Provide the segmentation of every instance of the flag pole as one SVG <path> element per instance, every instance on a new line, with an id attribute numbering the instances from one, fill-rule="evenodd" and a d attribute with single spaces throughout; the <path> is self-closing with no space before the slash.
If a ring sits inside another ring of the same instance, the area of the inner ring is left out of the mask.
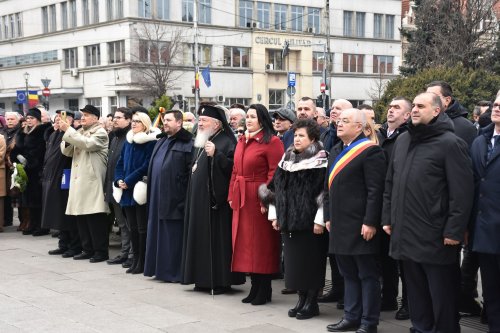
<path id="1" fill-rule="evenodd" d="M 195 115 L 198 116 L 197 113 L 199 107 L 200 99 L 199 76 L 199 65 L 198 52 L 199 48 L 198 41 L 198 0 L 195 0 L 193 4 L 193 16 L 194 38 L 194 51 L 193 49 L 194 54 L 195 76 L 195 93 L 194 91 L 195 99 Z"/>

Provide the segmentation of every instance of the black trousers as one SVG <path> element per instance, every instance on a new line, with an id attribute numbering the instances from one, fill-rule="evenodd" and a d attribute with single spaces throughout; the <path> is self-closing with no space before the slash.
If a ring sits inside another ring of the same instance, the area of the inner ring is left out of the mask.
<path id="1" fill-rule="evenodd" d="M 455 333 L 460 332 L 459 317 L 457 305 L 457 299 L 458 295 L 457 288 L 459 276 L 457 273 L 458 263 L 449 265 L 423 264 L 408 260 L 404 260 L 403 264 L 408 291 L 408 299 L 410 314 L 410 318 L 413 326 L 417 331 L 424 332 Z"/>
<path id="2" fill-rule="evenodd" d="M 109 235 L 108 236 L 109 230 L 105 213 L 98 213 L 96 214 L 80 215 L 76 216 L 78 229 L 80 235 L 82 250 L 85 252 L 97 257 L 108 257 Z"/>
<path id="3" fill-rule="evenodd" d="M 4 220 L 5 224 L 11 224 L 13 221 L 13 213 L 12 200 L 10 196 L 6 196 L 5 198 L 4 196 Z"/>
<path id="4" fill-rule="evenodd" d="M 75 216 L 70 216 L 66 215 L 64 219 L 64 224 L 62 228 L 59 232 L 59 239 L 58 248 L 65 250 L 69 250 L 75 253 L 80 253 L 82 249 L 81 246 L 81 242 L 78 230 L 77 222 Z"/>
<path id="5" fill-rule="evenodd" d="M 385 233 L 381 233 L 381 248 L 380 261 L 381 265 L 382 287 L 382 302 L 389 304 L 397 302 L 398 291 L 399 283 L 399 279 L 398 262 L 389 256 L 390 236 Z"/>
<path id="6" fill-rule="evenodd" d="M 379 324 L 380 310 L 380 273 L 377 255 L 336 255 L 337 262 L 340 272 L 344 278 L 345 289 L 344 296 L 344 304 L 345 318 L 350 321 L 360 322 L 366 325 L 375 326 Z"/>
<path id="7" fill-rule="evenodd" d="M 500 258 L 500 254 L 492 254 L 478 253 L 479 261 L 481 272 L 481 278 L 484 301 L 485 301 L 485 307 L 488 318 L 489 333 L 500 333 Z"/>

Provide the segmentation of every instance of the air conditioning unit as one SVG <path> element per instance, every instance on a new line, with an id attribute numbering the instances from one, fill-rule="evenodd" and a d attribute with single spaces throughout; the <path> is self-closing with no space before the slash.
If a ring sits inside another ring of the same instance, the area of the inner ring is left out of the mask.
<path id="1" fill-rule="evenodd" d="M 274 70 L 274 64 L 272 63 L 268 63 L 270 64 L 266 64 L 266 70 L 270 70 L 270 71 Z"/>
<path id="2" fill-rule="evenodd" d="M 225 101 L 225 97 L 222 95 L 217 95 L 215 98 L 217 103 L 224 103 Z"/>
<path id="3" fill-rule="evenodd" d="M 70 70 L 70 75 L 73 77 L 78 77 L 79 73 L 78 68 L 74 68 Z"/>
<path id="4" fill-rule="evenodd" d="M 310 33 L 314 33 L 314 28 L 312 27 L 307 27 L 306 32 Z"/>
<path id="5" fill-rule="evenodd" d="M 252 23 L 251 22 L 247 22 L 246 25 L 247 28 L 251 28 L 252 27 Z"/>

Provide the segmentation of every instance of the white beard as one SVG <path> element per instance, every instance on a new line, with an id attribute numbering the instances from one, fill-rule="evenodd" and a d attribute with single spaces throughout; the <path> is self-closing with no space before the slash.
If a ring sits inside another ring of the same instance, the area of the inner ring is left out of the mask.
<path id="1" fill-rule="evenodd" d="M 197 148 L 203 148 L 208 140 L 214 133 L 215 132 L 211 129 L 207 129 L 202 131 L 200 131 L 199 128 L 195 139 L 194 146 Z"/>

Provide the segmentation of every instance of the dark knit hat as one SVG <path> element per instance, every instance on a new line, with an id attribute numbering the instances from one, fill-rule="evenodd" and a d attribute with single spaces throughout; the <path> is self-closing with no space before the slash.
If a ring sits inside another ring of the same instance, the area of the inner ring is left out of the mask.
<path id="1" fill-rule="evenodd" d="M 142 106 L 138 105 L 133 107 L 129 110 L 133 113 L 140 112 L 142 112 L 148 114 L 149 114 L 148 110 Z"/>
<path id="2" fill-rule="evenodd" d="M 27 111 L 26 116 L 30 116 L 35 118 L 39 121 L 41 122 L 41 111 L 37 108 L 32 108 Z"/>
<path id="3" fill-rule="evenodd" d="M 94 106 L 90 105 L 86 105 L 83 109 L 80 109 L 80 111 L 92 114 L 98 117 L 99 119 L 100 115 L 100 111 Z"/>

